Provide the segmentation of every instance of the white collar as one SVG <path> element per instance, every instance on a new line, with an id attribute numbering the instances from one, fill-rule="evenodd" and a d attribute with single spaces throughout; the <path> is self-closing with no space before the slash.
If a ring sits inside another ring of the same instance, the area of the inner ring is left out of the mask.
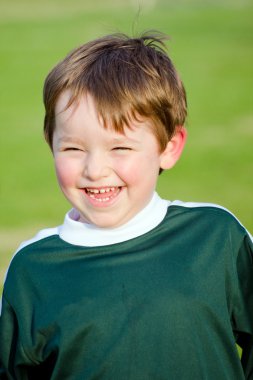
<path id="1" fill-rule="evenodd" d="M 71 213 L 74 214 L 72 209 L 65 217 L 64 223 L 60 228 L 59 234 L 60 238 L 69 243 L 74 245 L 87 246 L 102 246 L 115 244 L 135 238 L 148 232 L 160 224 L 166 215 L 169 202 L 160 198 L 156 192 L 152 198 L 148 205 L 124 225 L 116 228 L 100 228 L 91 224 L 82 223 L 71 218 Z"/>

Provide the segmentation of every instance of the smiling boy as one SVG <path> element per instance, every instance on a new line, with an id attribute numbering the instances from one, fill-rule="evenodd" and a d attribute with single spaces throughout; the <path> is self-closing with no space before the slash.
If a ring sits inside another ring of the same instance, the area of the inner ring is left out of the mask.
<path id="1" fill-rule="evenodd" d="M 219 206 L 197 203 L 172 202 L 161 199 L 155 191 L 157 180 L 161 171 L 172 168 L 180 157 L 185 143 L 186 94 L 182 83 L 164 48 L 162 34 L 144 35 L 137 38 L 130 38 L 124 35 L 107 36 L 90 42 L 74 50 L 48 74 L 44 88 L 45 118 L 44 129 L 46 139 L 52 151 L 60 187 L 72 207 L 61 226 L 41 231 L 35 238 L 22 244 L 12 260 L 5 281 L 0 322 L 0 379 L 109 380 L 193 380 L 253 379 L 253 249 L 251 236 L 231 213 Z M 236 342 L 242 347 L 242 359 L 237 355 Z"/>
<path id="2" fill-rule="evenodd" d="M 183 126 L 177 130 L 165 150 L 161 152 L 161 148 L 151 129 L 149 120 L 137 121 L 131 119 L 131 129 L 127 127 L 122 135 L 118 133 L 111 127 L 105 129 L 97 114 L 96 108 L 92 96 L 88 94 L 82 96 L 77 104 L 66 109 L 69 99 L 69 93 L 63 93 L 58 100 L 56 107 L 56 119 L 53 140 L 53 152 L 55 161 L 56 171 L 61 189 L 74 208 L 80 213 L 80 221 L 93 224 L 99 227 L 117 227 L 127 222 L 146 206 L 150 201 L 154 193 L 160 168 L 166 169 L 174 165 L 183 148 L 186 134 Z"/>

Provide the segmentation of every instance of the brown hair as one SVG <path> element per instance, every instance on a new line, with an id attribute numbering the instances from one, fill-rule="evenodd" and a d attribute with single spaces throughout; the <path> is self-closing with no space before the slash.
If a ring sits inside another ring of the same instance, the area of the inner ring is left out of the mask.
<path id="1" fill-rule="evenodd" d="M 151 119 L 153 131 L 157 138 L 162 152 L 175 132 L 176 127 L 184 124 L 187 113 L 186 93 L 184 87 L 172 62 L 166 53 L 164 41 L 168 37 L 158 32 L 148 32 L 136 38 L 131 38 L 123 34 L 113 34 L 89 42 L 75 49 L 67 55 L 65 59 L 56 65 L 46 78 L 44 86 L 44 100 L 45 108 L 44 131 L 45 137 L 51 149 L 55 124 L 55 108 L 57 100 L 63 91 L 71 90 L 71 97 L 67 107 L 77 100 L 83 94 L 88 92 L 93 98 L 98 112 L 102 119 L 105 127 L 111 126 L 117 131 L 123 134 L 125 126 L 131 127 L 131 118 L 138 120 L 142 117 Z"/>

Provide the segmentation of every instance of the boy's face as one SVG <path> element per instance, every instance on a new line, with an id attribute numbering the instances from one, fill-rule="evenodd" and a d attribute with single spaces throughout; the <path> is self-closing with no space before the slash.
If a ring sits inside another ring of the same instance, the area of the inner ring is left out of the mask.
<path id="1" fill-rule="evenodd" d="M 53 141 L 53 151 L 57 176 L 61 188 L 67 199 L 80 214 L 80 221 L 93 224 L 99 227 L 114 228 L 126 223 L 148 204 L 155 189 L 163 154 L 159 152 L 159 148 L 156 138 L 152 133 L 147 122 L 132 122 L 131 129 L 125 128 L 125 135 L 117 133 L 112 128 L 104 129 L 96 111 L 92 97 L 88 95 L 82 97 L 78 103 L 63 111 L 69 98 L 69 94 L 65 92 L 60 97 L 56 106 L 56 124 Z"/>

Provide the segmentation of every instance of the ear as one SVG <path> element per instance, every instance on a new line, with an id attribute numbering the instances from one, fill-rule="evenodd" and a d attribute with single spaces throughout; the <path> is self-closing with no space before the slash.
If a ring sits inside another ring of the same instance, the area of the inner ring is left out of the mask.
<path id="1" fill-rule="evenodd" d="M 169 169 L 173 167 L 176 163 L 180 157 L 184 148 L 187 136 L 187 132 L 184 126 L 178 126 L 175 133 L 171 139 L 167 144 L 165 150 L 161 153 L 160 158 L 160 168 L 163 169 Z"/>

